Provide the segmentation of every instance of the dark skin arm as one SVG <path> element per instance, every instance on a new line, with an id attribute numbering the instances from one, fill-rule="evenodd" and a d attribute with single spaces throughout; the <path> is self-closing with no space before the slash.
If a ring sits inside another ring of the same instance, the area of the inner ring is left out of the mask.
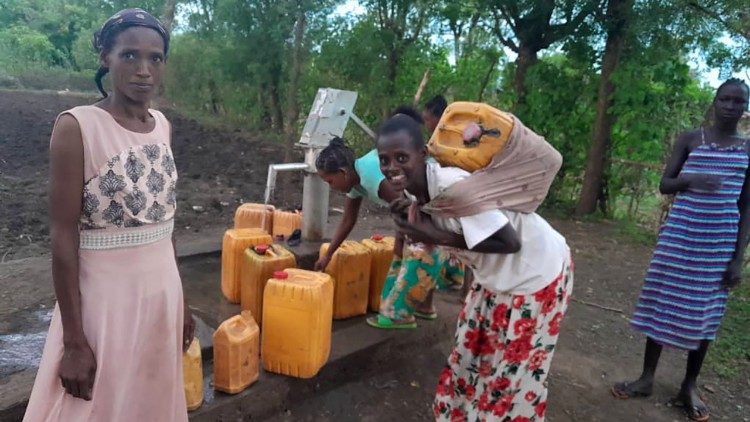
<path id="1" fill-rule="evenodd" d="M 190 309 L 187 303 L 187 299 L 183 291 L 183 343 L 182 345 L 183 353 L 187 351 L 193 340 L 195 328 L 195 323 Z M 173 233 L 172 242 L 175 262 L 179 261 L 176 248 L 176 241 Z M 172 133 L 171 123 L 168 122 L 170 131 L 170 143 L 171 145 Z"/>
<path id="2" fill-rule="evenodd" d="M 316 262 L 314 268 L 317 271 L 324 271 L 335 252 L 351 232 L 358 219 L 358 215 L 363 199 L 364 198 L 348 198 L 347 196 L 344 206 L 344 212 L 342 220 L 338 226 L 329 246 L 327 253 Z"/>
<path id="3" fill-rule="evenodd" d="M 380 185 L 378 194 L 380 198 L 389 204 L 403 197 L 401 193 L 393 189 L 389 182 L 385 178 Z M 394 256 L 399 259 L 401 259 L 403 255 L 403 251 L 405 240 L 403 233 L 397 230 L 395 235 L 394 250 Z"/>
<path id="4" fill-rule="evenodd" d="M 67 393 L 75 397 L 90 401 L 97 364 L 94 354 L 86 338 L 83 328 L 81 302 L 79 283 L 79 229 L 78 224 L 81 213 L 81 201 L 84 183 L 84 165 L 82 137 L 79 125 L 75 118 L 67 114 L 61 116 L 53 130 L 50 151 L 50 215 L 52 250 L 52 271 L 54 287 L 63 326 L 63 342 L 64 350 L 60 365 L 59 374 L 61 382 Z"/>
<path id="5" fill-rule="evenodd" d="M 721 184 L 720 178 L 711 175 L 699 174 L 695 174 L 681 175 L 682 168 L 691 151 L 701 143 L 701 136 L 699 131 L 694 131 L 681 134 L 675 143 L 672 153 L 667 162 L 659 187 L 661 194 L 670 195 L 690 190 L 698 190 L 713 191 L 719 188 Z"/>
<path id="6" fill-rule="evenodd" d="M 494 254 L 510 254 L 518 252 L 521 248 L 520 240 L 516 232 L 509 223 L 504 226 L 489 237 L 472 248 L 468 248 L 463 235 L 440 229 L 432 221 L 427 215 L 412 208 L 410 218 L 404 210 L 409 200 L 402 200 L 393 202 L 391 209 L 394 219 L 400 231 L 414 241 L 483 253 Z"/>

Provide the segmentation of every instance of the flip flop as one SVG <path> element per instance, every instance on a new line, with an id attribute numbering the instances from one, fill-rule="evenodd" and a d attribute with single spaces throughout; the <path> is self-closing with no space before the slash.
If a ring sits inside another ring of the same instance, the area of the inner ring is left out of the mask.
<path id="1" fill-rule="evenodd" d="M 423 313 L 415 310 L 414 315 L 415 317 L 426 320 L 436 320 L 438 316 L 436 312 L 428 313 Z"/>
<path id="2" fill-rule="evenodd" d="M 699 406 L 694 405 L 688 406 L 684 399 L 680 397 L 675 397 L 668 402 L 675 407 L 682 408 L 686 414 L 688 418 L 692 421 L 699 422 L 706 422 L 710 420 L 710 411 L 708 407 L 704 402 L 702 410 Z M 702 399 L 704 398 L 700 397 L 700 401 L 705 401 Z M 701 410 L 705 413 L 701 415 Z"/>
<path id="3" fill-rule="evenodd" d="M 417 327 L 416 321 L 406 322 L 394 322 L 389 318 L 385 317 L 381 315 L 370 317 L 366 320 L 367 324 L 375 328 L 384 329 L 416 329 Z"/>
<path id="4" fill-rule="evenodd" d="M 630 383 L 624 382 L 618 382 L 611 388 L 611 392 L 614 397 L 618 399 L 625 400 L 632 398 L 643 398 L 651 396 L 651 393 L 646 393 L 639 391 L 634 390 L 627 388 Z"/>

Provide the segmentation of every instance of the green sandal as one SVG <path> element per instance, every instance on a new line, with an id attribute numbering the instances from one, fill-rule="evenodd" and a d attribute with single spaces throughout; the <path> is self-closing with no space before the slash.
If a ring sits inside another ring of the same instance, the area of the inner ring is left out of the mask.
<path id="1" fill-rule="evenodd" d="M 397 323 L 390 319 L 381 315 L 370 317 L 366 320 L 368 325 L 376 328 L 383 329 L 416 329 L 417 327 L 416 321 L 406 322 L 399 322 Z"/>
<path id="2" fill-rule="evenodd" d="M 436 312 L 428 313 L 423 313 L 415 310 L 414 315 L 415 317 L 426 320 L 435 320 L 439 317 L 438 316 Z"/>

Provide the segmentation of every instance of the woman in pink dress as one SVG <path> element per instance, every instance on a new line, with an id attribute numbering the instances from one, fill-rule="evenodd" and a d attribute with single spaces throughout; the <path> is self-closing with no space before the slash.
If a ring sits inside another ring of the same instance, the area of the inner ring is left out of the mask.
<path id="1" fill-rule="evenodd" d="M 181 358 L 193 335 L 192 317 L 185 305 L 171 237 L 176 206 L 175 188 L 177 176 L 170 144 L 171 126 L 161 112 L 149 108 L 163 75 L 170 36 L 158 20 L 140 9 L 127 9 L 111 17 L 93 39 L 102 63 L 95 80 L 105 98 L 93 105 L 77 107 L 60 114 L 54 126 L 50 149 L 50 206 L 54 285 L 57 301 L 42 358 L 24 421 L 187 421 Z M 111 74 L 113 91 L 109 96 L 102 87 L 102 77 Z"/>

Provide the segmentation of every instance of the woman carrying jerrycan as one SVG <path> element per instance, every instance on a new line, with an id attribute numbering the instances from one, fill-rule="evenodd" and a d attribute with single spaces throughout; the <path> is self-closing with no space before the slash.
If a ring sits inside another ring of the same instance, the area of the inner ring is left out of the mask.
<path id="1" fill-rule="evenodd" d="M 187 421 L 187 412 L 183 383 L 182 352 L 190 345 L 193 335 L 193 320 L 185 304 L 171 236 L 176 208 L 175 188 L 177 177 L 171 147 L 171 127 L 162 113 L 149 107 L 161 83 L 169 46 L 169 34 L 157 19 L 140 9 L 127 9 L 112 16 L 96 34 L 93 42 L 102 63 L 95 80 L 104 98 L 93 105 L 77 107 L 60 114 L 53 130 L 50 148 L 50 209 L 52 248 L 52 272 L 57 302 L 24 421 Z M 111 75 L 113 89 L 109 96 L 102 86 L 102 77 Z"/>

